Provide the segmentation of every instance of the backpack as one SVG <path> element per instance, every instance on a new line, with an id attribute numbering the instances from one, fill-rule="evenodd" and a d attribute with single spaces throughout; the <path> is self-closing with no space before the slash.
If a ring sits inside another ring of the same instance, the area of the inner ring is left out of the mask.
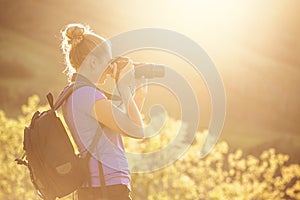
<path id="1" fill-rule="evenodd" d="M 21 158 L 16 159 L 17 163 L 27 166 L 29 170 L 31 180 L 40 197 L 45 200 L 54 200 L 65 196 L 80 188 L 85 181 L 91 182 L 87 178 L 89 174 L 88 162 L 92 155 L 88 152 L 86 157 L 82 158 L 74 153 L 74 148 L 66 131 L 60 119 L 57 115 L 56 111 L 69 96 L 77 89 L 84 86 L 90 86 L 95 87 L 95 85 L 85 80 L 84 82 L 74 83 L 66 87 L 60 94 L 54 104 L 53 96 L 50 92 L 47 97 L 51 109 L 42 112 L 36 111 L 32 117 L 30 125 L 24 128 L 23 150 L 25 151 Z M 101 184 L 105 185 L 101 162 L 97 162 L 99 163 L 100 176 Z M 93 139 L 91 147 L 95 146 L 100 138 L 100 134 L 96 134 Z"/>

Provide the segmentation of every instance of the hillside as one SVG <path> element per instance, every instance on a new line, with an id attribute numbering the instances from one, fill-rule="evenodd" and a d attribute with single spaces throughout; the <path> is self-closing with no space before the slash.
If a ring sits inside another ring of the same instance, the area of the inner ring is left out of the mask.
<path id="1" fill-rule="evenodd" d="M 296 152 L 300 149 L 298 142 L 289 147 L 290 142 L 299 139 L 300 121 L 300 38 L 300 17 L 299 13 L 300 7 L 299 1 L 247 1 L 243 3 L 228 4 L 187 1 L 183 3 L 170 3 L 173 1 L 131 1 L 127 4 L 122 1 L 113 2 L 108 0 L 100 1 L 72 1 L 68 0 L 58 1 L 17 1 L 1 0 L 0 17 L 0 109 L 4 110 L 8 116 L 16 116 L 20 111 L 20 105 L 26 103 L 28 97 L 34 94 L 39 94 L 42 98 L 42 102 L 46 103 L 44 96 L 47 92 L 52 91 L 57 95 L 59 91 L 66 83 L 66 78 L 62 73 L 64 66 L 60 48 L 60 29 L 68 23 L 75 22 L 88 23 L 95 31 L 105 37 L 109 37 L 128 30 L 146 27 L 156 27 L 174 30 L 184 34 L 196 41 L 203 47 L 215 63 L 223 79 L 227 96 L 227 115 L 222 137 L 231 139 L 236 147 L 243 147 L 251 151 L 264 146 L 280 146 L 281 150 Z M 166 62 L 173 66 L 190 79 L 197 94 L 201 108 L 202 120 L 201 129 L 208 127 L 210 114 L 209 95 L 200 76 L 195 76 L 188 66 L 171 60 L 166 57 L 160 59 L 153 54 L 145 57 L 156 62 Z M 175 105 L 169 103 L 170 98 L 166 98 L 164 104 L 171 108 Z"/>

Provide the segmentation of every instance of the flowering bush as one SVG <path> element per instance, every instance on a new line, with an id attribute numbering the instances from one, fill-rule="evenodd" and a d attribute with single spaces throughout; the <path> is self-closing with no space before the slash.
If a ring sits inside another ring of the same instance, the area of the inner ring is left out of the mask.
<path id="1" fill-rule="evenodd" d="M 266 150 L 258 157 L 250 155 L 244 155 L 242 150 L 231 150 L 228 143 L 224 141 L 219 142 L 211 153 L 203 159 L 200 159 L 199 152 L 207 131 L 197 133 L 194 141 L 184 156 L 171 165 L 151 173 L 142 173 L 132 174 L 132 186 L 133 190 L 132 195 L 135 200 L 166 200 L 170 199 L 175 200 L 206 200 L 208 199 L 215 200 L 219 199 L 224 200 L 228 199 L 232 200 L 285 199 L 300 199 L 300 165 L 296 164 L 286 164 L 290 156 L 278 153 L 277 154 L 275 149 L 270 149 Z M 0 143 L 1 147 L 0 158 L 1 163 L 0 168 L 0 199 L 12 200 L 31 199 L 39 199 L 30 181 L 28 171 L 25 166 L 16 165 L 14 159 L 21 156 L 22 152 L 23 130 L 24 126 L 29 124 L 31 117 L 35 110 L 42 110 L 47 108 L 38 106 L 39 100 L 38 96 L 29 97 L 28 105 L 22 106 L 23 115 L 15 119 L 10 119 L 6 117 L 4 112 L 0 110 Z M 127 138 L 125 140 L 126 150 L 133 152 L 149 152 L 158 150 L 169 143 L 180 125 L 180 121 L 176 121 L 168 117 L 166 124 L 159 134 L 152 138 L 139 141 L 133 141 Z M 71 194 L 63 199 L 72 199 Z"/>

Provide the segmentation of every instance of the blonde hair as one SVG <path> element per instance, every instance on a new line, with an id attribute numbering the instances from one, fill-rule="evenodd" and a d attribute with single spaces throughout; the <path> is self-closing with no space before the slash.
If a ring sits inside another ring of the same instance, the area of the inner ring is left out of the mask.
<path id="1" fill-rule="evenodd" d="M 96 34 L 91 30 L 89 26 L 81 24 L 68 24 L 65 29 L 61 31 L 62 37 L 62 43 L 61 45 L 65 59 L 66 67 L 64 71 L 68 76 L 70 81 L 73 73 L 78 71 L 80 67 L 87 55 L 93 51 L 97 46 L 106 40 L 100 36 Z"/>

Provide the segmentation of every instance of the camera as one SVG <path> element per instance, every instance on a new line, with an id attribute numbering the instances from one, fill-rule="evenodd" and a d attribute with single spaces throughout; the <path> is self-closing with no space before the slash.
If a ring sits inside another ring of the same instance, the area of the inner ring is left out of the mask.
<path id="1" fill-rule="evenodd" d="M 148 63 L 143 63 L 133 62 L 130 58 L 121 56 L 113 59 L 110 63 L 116 63 L 117 65 L 117 75 L 130 61 L 134 66 L 134 74 L 136 79 L 143 77 L 147 79 L 157 78 L 164 77 L 165 73 L 165 65 L 160 64 Z"/>
<path id="2" fill-rule="evenodd" d="M 164 67 L 164 65 L 158 64 L 154 64 L 150 63 L 152 64 L 145 64 L 140 67 L 136 67 L 135 70 L 134 75 L 135 73 L 135 78 L 141 78 L 143 76 L 147 79 L 157 78 L 164 77 L 165 72 Z"/>

